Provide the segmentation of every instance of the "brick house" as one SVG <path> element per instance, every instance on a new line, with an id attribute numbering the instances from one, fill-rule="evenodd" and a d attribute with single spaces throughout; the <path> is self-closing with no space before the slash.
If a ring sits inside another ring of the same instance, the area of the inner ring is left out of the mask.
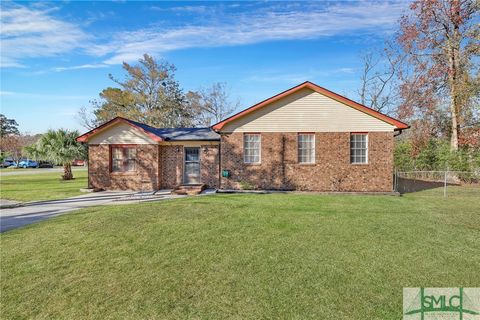
<path id="1" fill-rule="evenodd" d="M 89 145 L 89 188 L 143 190 L 170 189 L 182 185 L 205 185 L 212 188 L 229 189 L 249 188 L 291 190 L 376 192 L 391 192 L 393 187 L 393 156 L 394 136 L 400 134 L 408 125 L 309 82 L 305 82 L 240 112 L 208 128 L 155 128 L 130 120 L 118 117 L 76 139 Z"/>

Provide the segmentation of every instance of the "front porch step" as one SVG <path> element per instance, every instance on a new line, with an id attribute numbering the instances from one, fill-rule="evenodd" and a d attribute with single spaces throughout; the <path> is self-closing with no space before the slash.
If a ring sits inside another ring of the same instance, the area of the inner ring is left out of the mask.
<path id="1" fill-rule="evenodd" d="M 195 195 L 199 194 L 206 188 L 206 184 L 192 184 L 190 185 L 180 185 L 173 189 L 172 194 L 181 195 Z"/>

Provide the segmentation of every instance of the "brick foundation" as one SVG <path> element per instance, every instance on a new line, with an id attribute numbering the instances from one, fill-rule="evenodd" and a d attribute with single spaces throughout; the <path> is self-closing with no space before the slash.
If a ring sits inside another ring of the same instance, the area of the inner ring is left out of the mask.
<path id="1" fill-rule="evenodd" d="M 369 164 L 350 164 L 349 132 L 340 133 L 315 133 L 316 149 L 316 159 L 315 164 L 298 164 L 297 157 L 297 133 L 262 133 L 261 154 L 261 164 L 244 164 L 243 159 L 243 133 L 235 133 L 221 136 L 221 169 L 231 170 L 231 178 L 221 178 L 221 189 L 239 189 L 246 185 L 261 189 L 305 190 L 316 191 L 325 191 L 388 192 L 392 191 L 393 179 L 393 132 L 369 132 Z"/>

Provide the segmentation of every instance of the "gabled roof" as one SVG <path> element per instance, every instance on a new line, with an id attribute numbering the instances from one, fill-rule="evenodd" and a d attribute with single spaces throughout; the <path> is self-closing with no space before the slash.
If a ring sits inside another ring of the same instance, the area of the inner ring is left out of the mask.
<path id="1" fill-rule="evenodd" d="M 141 131 L 155 141 L 159 142 L 164 141 L 220 141 L 220 136 L 210 128 L 155 128 L 139 122 L 120 117 L 116 117 L 100 126 L 76 138 L 77 142 L 87 142 L 90 137 L 118 123 L 125 123 Z"/>
<path id="2" fill-rule="evenodd" d="M 326 89 L 308 81 L 303 83 L 278 94 L 246 109 L 213 125 L 212 127 L 216 132 L 220 131 L 226 124 L 255 111 L 281 99 L 302 89 L 307 88 L 337 101 L 385 122 L 394 126 L 395 126 L 395 130 L 400 130 L 409 128 L 410 126 L 398 120 L 388 116 L 368 107 L 358 103 L 343 96 Z"/>

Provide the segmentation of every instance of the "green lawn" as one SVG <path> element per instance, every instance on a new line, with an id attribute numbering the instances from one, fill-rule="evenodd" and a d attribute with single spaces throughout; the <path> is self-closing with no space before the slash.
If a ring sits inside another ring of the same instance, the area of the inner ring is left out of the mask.
<path id="1" fill-rule="evenodd" d="M 49 200 L 56 199 L 60 199 L 81 194 L 79 188 L 87 188 L 87 171 L 83 169 L 73 171 L 75 179 L 68 181 L 61 181 L 62 172 L 56 172 L 27 174 L 9 175 L 5 176 L 0 173 L 0 198 L 5 199 L 21 201 Z"/>
<path id="2" fill-rule="evenodd" d="M 386 196 L 323 196 L 298 194 L 250 195 L 222 195 L 186 198 L 162 202 L 91 208 L 4 233 L 1 238 L 1 318 L 128 319 L 400 319 L 402 312 L 402 287 L 478 287 L 480 283 L 480 188 L 452 188 L 449 198 L 444 199 L 425 192 L 398 197 Z"/>

